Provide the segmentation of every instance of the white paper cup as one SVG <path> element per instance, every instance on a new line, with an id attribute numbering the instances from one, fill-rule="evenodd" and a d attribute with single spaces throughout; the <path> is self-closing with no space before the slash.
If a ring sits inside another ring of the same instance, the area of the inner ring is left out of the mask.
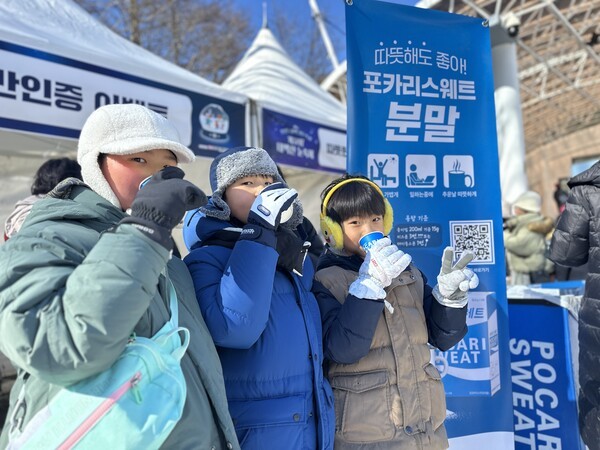
<path id="1" fill-rule="evenodd" d="M 360 246 L 365 252 L 369 250 L 377 240 L 382 239 L 385 235 L 381 232 L 377 231 L 373 231 L 365 235 L 360 238 L 359 243 Z"/>

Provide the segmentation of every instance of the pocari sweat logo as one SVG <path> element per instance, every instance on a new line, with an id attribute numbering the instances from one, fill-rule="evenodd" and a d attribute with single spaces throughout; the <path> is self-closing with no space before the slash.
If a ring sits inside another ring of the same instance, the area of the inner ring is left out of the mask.
<path id="1" fill-rule="evenodd" d="M 468 333 L 460 342 L 447 351 L 432 350 L 432 362 L 438 369 L 442 377 L 447 396 L 479 396 L 484 395 L 491 396 L 500 389 L 500 383 L 497 316 L 495 296 L 493 292 L 470 292 L 467 317 Z"/>

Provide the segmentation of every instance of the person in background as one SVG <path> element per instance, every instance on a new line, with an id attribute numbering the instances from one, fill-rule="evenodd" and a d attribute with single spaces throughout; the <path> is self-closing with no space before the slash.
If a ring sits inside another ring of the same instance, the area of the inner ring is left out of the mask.
<path id="1" fill-rule="evenodd" d="M 187 388 L 187 396 L 182 417 L 164 443 L 164 448 L 228 450 L 239 447 L 227 406 L 221 368 L 215 347 L 198 308 L 189 272 L 181 260 L 171 257 L 172 244 L 171 231 L 187 211 L 206 203 L 206 197 L 200 189 L 183 179 L 184 173 L 176 164 L 191 162 L 195 155 L 180 142 L 176 129 L 162 116 L 140 105 L 105 105 L 92 113 L 83 126 L 78 145 L 78 156 L 84 182 L 73 178 L 66 179 L 36 204 L 20 231 L 0 248 L 0 349 L 19 370 L 11 398 L 7 422 L 0 437 L 0 448 L 6 448 L 9 437 L 17 439 L 33 416 L 45 406 L 60 389 L 106 370 L 119 358 L 133 333 L 143 337 L 152 337 L 170 318 L 168 288 L 170 280 L 178 297 L 179 325 L 189 330 L 189 346 L 181 361 Z M 151 176 L 141 190 L 140 182 Z"/>
<path id="2" fill-rule="evenodd" d="M 6 241 L 18 231 L 32 208 L 34 203 L 45 196 L 49 192 L 61 181 L 71 177 L 81 179 L 81 168 L 77 161 L 67 158 L 58 158 L 46 161 L 39 167 L 34 177 L 33 183 L 31 187 L 31 195 L 17 202 L 14 210 L 5 222 L 4 233 L 4 240 Z"/>
<path id="3" fill-rule="evenodd" d="M 579 356 L 579 381 L 580 389 L 578 397 L 579 425 L 581 436 L 590 450 L 600 450 L 600 231 L 600 162 L 596 162 L 592 167 L 570 179 L 568 183 L 570 190 L 565 209 L 558 220 L 550 248 L 550 257 L 555 263 L 571 267 L 581 266 L 587 262 L 588 272 L 586 279 L 585 290 L 578 316 Z"/>
<path id="4" fill-rule="evenodd" d="M 334 420 L 331 387 L 323 375 L 322 331 L 318 304 L 312 292 L 314 270 L 303 241 L 295 232 L 303 217 L 296 191 L 284 185 L 274 162 L 263 148 L 236 147 L 219 154 L 210 166 L 210 183 L 213 193 L 208 205 L 187 214 L 184 226 L 184 239 L 190 252 L 184 259 L 192 275 L 200 308 L 217 347 L 223 368 L 229 406 L 242 450 L 329 450 L 333 448 Z"/>
<path id="5" fill-rule="evenodd" d="M 510 285 L 527 285 L 533 283 L 541 283 L 550 281 L 550 274 L 553 270 L 552 264 L 547 257 L 547 249 L 546 236 L 552 229 L 554 225 L 552 219 L 545 217 L 541 214 L 541 197 L 537 192 L 527 191 L 517 198 L 512 207 L 513 216 L 504 223 L 504 242 L 510 274 Z"/>
<path id="6" fill-rule="evenodd" d="M 324 346 L 329 378 L 334 392 L 336 419 L 335 449 L 342 450 L 446 449 L 448 443 L 444 422 L 446 415 L 444 390 L 438 370 L 430 361 L 430 344 L 444 351 L 459 342 L 466 334 L 468 291 L 477 287 L 479 277 L 465 266 L 474 256 L 467 252 L 453 265 L 453 248 L 445 249 L 437 285 L 432 289 L 419 269 L 411 262 L 412 258 L 392 243 L 388 237 L 379 238 L 366 252 L 360 245 L 361 236 L 377 231 L 382 236 L 389 234 L 393 225 L 393 210 L 378 186 L 367 178 L 347 175 L 333 181 L 322 193 L 321 227 L 327 243 L 326 251 L 320 258 L 315 282 L 333 294 L 334 298 L 318 295 L 323 321 Z"/>
<path id="7" fill-rule="evenodd" d="M 568 183 L 567 185 L 568 179 L 566 178 L 561 178 L 556 184 L 554 194 L 553 194 L 559 213 L 562 213 L 565 207 L 568 198 L 569 190 Z"/>

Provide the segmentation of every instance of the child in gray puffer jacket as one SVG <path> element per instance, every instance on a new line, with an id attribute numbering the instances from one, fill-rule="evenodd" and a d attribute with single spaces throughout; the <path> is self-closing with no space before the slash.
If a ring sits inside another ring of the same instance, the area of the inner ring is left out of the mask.
<path id="1" fill-rule="evenodd" d="M 181 360 L 181 368 L 186 382 L 187 396 L 181 417 L 161 447 L 176 449 L 240 449 L 228 411 L 221 368 L 215 348 L 198 308 L 190 275 L 182 261 L 171 257 L 172 244 L 171 231 L 187 210 L 203 205 L 208 200 L 201 190 L 183 178 L 183 172 L 176 164 L 194 160 L 194 154 L 180 142 L 176 129 L 162 116 L 140 105 L 105 105 L 92 113 L 82 129 L 78 147 L 78 155 L 84 182 L 73 178 L 63 181 L 45 198 L 35 203 L 21 230 L 0 248 L 0 349 L 18 369 L 7 420 L 0 437 L 0 448 L 6 448 L 9 442 L 16 446 L 28 439 L 28 424 L 35 426 L 34 416 L 45 407 L 61 389 L 105 371 L 121 356 L 132 335 L 147 337 L 155 335 L 169 319 L 169 284 L 176 290 L 179 314 L 179 325 L 189 330 L 189 345 Z M 88 424 L 96 416 L 92 414 L 80 419 Z M 139 184 L 149 176 L 150 180 L 140 191 Z"/>

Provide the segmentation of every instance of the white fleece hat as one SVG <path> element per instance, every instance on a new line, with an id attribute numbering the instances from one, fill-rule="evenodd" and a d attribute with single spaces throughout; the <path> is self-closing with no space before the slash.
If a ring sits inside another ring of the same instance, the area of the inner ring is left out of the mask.
<path id="1" fill-rule="evenodd" d="M 521 194 L 513 204 L 513 208 L 516 207 L 528 212 L 534 212 L 539 213 L 541 210 L 541 196 L 537 192 L 531 191 L 526 191 L 525 193 Z"/>
<path id="2" fill-rule="evenodd" d="M 174 126 L 163 116 L 143 106 L 135 104 L 115 104 L 100 107 L 91 114 L 86 121 L 81 131 L 78 146 L 78 161 L 81 166 L 83 181 L 90 186 L 93 190 L 116 206 L 121 208 L 120 202 L 110 187 L 101 170 L 98 161 L 99 154 L 125 155 L 158 149 L 166 149 L 172 151 L 176 156 L 178 163 L 189 163 L 195 159 L 194 153 L 180 142 L 178 133 Z"/>

